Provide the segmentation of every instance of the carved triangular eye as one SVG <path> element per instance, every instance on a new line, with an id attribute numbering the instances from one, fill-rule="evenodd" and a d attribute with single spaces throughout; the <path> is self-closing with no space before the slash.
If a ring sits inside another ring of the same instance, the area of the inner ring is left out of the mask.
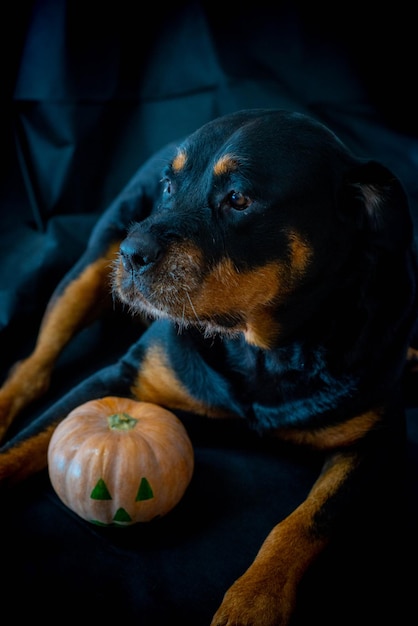
<path id="1" fill-rule="evenodd" d="M 100 478 L 93 489 L 89 497 L 96 500 L 112 500 L 112 497 L 103 479 Z"/>
<path id="2" fill-rule="evenodd" d="M 154 496 L 153 491 L 148 481 L 144 476 L 141 480 L 135 501 L 140 501 L 152 499 Z"/>

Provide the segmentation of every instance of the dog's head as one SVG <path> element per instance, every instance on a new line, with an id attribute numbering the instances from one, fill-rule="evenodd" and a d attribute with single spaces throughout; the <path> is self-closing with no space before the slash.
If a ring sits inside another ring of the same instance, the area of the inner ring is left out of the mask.
<path id="1" fill-rule="evenodd" d="M 218 332 L 230 335 L 243 332 L 248 342 L 264 348 L 273 346 L 282 336 L 311 316 L 338 283 L 342 270 L 363 247 L 399 248 L 410 242 L 407 204 L 402 189 L 392 174 L 382 166 L 355 158 L 333 133 L 319 123 L 303 115 L 276 110 L 249 110 L 222 117 L 203 126 L 182 143 L 162 174 L 161 193 L 150 216 L 132 226 L 121 246 L 115 273 L 115 287 L 119 297 L 133 309 L 157 317 L 168 317 L 183 325 L 198 325 L 207 333 Z"/>

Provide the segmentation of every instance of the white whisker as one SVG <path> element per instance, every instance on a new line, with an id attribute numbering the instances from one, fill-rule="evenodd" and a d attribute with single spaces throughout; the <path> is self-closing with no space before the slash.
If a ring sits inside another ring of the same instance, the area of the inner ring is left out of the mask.
<path id="1" fill-rule="evenodd" d="M 191 299 L 187 290 L 186 291 L 186 295 L 187 297 L 194 314 L 197 321 L 200 322 L 199 318 L 194 307 Z"/>

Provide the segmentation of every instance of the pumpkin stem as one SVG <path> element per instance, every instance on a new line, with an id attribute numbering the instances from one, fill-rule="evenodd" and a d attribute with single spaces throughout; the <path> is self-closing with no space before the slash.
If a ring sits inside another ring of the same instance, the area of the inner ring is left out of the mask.
<path id="1" fill-rule="evenodd" d="M 122 430 L 129 430 L 135 427 L 135 426 L 139 419 L 134 418 L 126 413 L 117 413 L 111 415 L 107 417 L 109 428 L 113 429 Z"/>

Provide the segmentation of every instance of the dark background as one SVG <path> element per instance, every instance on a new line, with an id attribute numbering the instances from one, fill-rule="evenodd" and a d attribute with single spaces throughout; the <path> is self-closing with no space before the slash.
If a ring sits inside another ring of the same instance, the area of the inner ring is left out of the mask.
<path id="1" fill-rule="evenodd" d="M 2 5 L 0 27 L 1 168 L 0 173 L 0 375 L 5 376 L 9 367 L 32 348 L 39 322 L 52 288 L 82 252 L 93 224 L 146 158 L 167 142 L 187 134 L 214 117 L 245 107 L 278 107 L 310 113 L 330 126 L 357 154 L 378 159 L 399 176 L 409 196 L 415 224 L 418 219 L 418 131 L 416 79 L 416 25 L 410 4 L 356 3 L 256 3 L 250 6 L 181 1 L 170 8 L 136 2 L 42 0 Z M 196 451 L 196 470 L 190 488 L 177 508 L 160 521 L 123 530 L 100 529 L 86 523 L 65 509 L 53 492 L 45 472 L 2 498 L 1 524 L 3 580 L 0 593 L 3 611 L 16 619 L 39 618 L 47 625 L 61 620 L 108 620 L 158 626 L 176 621 L 184 626 L 207 626 L 226 589 L 249 564 L 270 528 L 296 506 L 308 491 L 319 469 L 317 458 L 250 437 L 242 425 L 184 418 Z M 394 623 L 400 626 L 416 623 L 418 487 L 418 414 L 413 394 L 406 395 L 407 441 L 404 467 L 395 454 L 388 462 L 384 492 L 366 484 L 361 518 L 347 519 L 333 546 L 320 559 L 303 583 L 294 626 Z M 25 413 L 14 429 L 34 419 L 83 376 L 114 359 L 127 347 L 132 331 L 124 319 L 94 323 L 63 353 L 48 396 Z"/>

